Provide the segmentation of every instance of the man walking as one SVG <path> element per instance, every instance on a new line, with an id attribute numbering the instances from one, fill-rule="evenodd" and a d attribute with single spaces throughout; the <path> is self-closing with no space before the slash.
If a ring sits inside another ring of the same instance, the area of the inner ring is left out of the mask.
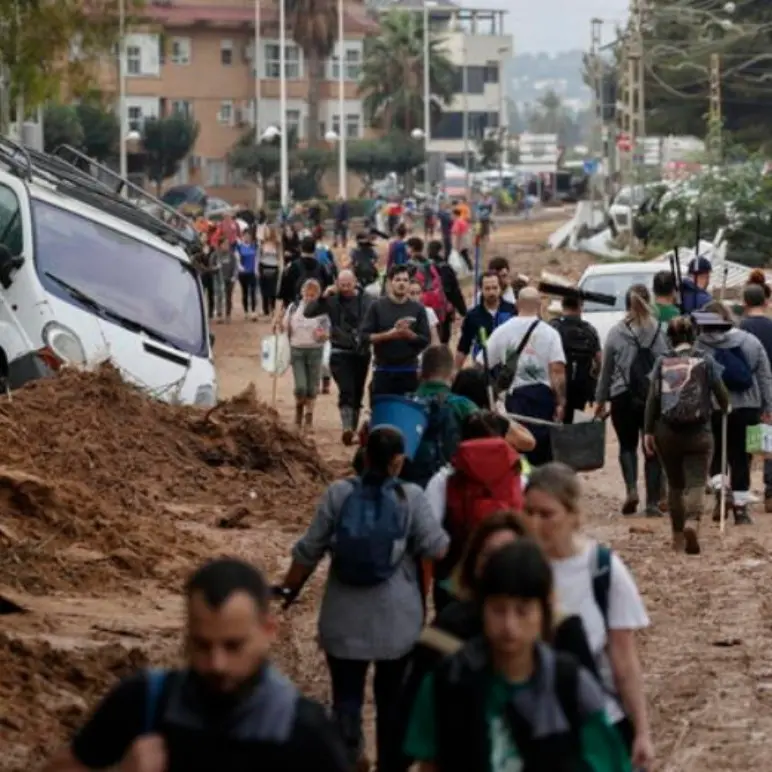
<path id="1" fill-rule="evenodd" d="M 340 272 L 336 284 L 328 288 L 319 299 L 308 304 L 303 314 L 310 318 L 327 315 L 331 322 L 330 340 L 331 344 L 330 371 L 339 391 L 338 405 L 342 424 L 342 440 L 347 446 L 352 443 L 358 424 L 371 357 L 367 345 L 362 342 L 359 330 L 374 299 L 357 287 L 355 274 L 347 269 Z"/>
<path id="2" fill-rule="evenodd" d="M 410 272 L 407 265 L 394 265 L 389 270 L 387 277 L 387 295 L 376 300 L 368 310 L 361 331 L 363 344 L 372 343 L 375 365 L 371 388 L 371 396 L 383 394 L 402 395 L 414 392 L 418 386 L 419 355 L 430 345 L 430 330 L 426 311 L 423 305 L 409 298 Z"/>

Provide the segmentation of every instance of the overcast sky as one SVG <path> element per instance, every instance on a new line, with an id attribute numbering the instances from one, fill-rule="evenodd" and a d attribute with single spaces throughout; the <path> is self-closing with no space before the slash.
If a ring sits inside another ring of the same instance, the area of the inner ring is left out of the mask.
<path id="1" fill-rule="evenodd" d="M 506 17 L 507 31 L 514 36 L 514 53 L 559 52 L 576 48 L 587 49 L 590 43 L 590 20 L 594 17 L 617 22 L 626 18 L 630 0 L 508 0 L 456 0 L 463 7 L 501 9 L 509 11 Z M 613 25 L 608 24 L 605 32 L 606 40 L 613 39 Z"/>

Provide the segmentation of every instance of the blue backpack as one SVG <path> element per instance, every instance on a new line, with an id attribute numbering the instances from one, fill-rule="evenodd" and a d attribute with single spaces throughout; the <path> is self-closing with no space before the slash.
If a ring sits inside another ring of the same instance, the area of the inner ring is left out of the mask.
<path id="1" fill-rule="evenodd" d="M 324 266 L 329 270 L 334 264 L 334 260 L 331 252 L 327 246 L 323 245 L 316 246 L 315 258 Z"/>
<path id="2" fill-rule="evenodd" d="M 723 367 L 722 379 L 728 391 L 736 393 L 742 393 L 752 388 L 754 384 L 753 372 L 747 358 L 739 345 L 731 348 L 718 348 L 712 349 L 713 356 L 717 363 Z"/>
<path id="3" fill-rule="evenodd" d="M 344 584 L 360 587 L 371 587 L 388 580 L 395 572 L 405 552 L 409 520 L 406 496 L 401 483 L 395 479 L 385 482 L 381 487 L 365 485 L 360 477 L 349 480 L 352 489 L 344 501 L 335 523 L 332 541 L 332 569 L 336 578 Z"/>

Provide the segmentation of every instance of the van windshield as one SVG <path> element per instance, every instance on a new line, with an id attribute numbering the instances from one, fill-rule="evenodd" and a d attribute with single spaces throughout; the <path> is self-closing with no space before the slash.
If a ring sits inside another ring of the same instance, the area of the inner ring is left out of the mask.
<path id="1" fill-rule="evenodd" d="M 101 224 L 40 200 L 31 200 L 34 240 L 34 258 L 39 279 L 46 290 L 56 297 L 94 312 L 99 305 L 108 312 L 106 318 L 126 320 L 128 328 L 132 322 L 151 333 L 161 341 L 196 356 L 206 356 L 208 349 L 199 284 L 192 268 L 164 252 Z"/>
<path id="2" fill-rule="evenodd" d="M 615 304 L 611 306 L 588 301 L 583 304 L 583 312 L 602 312 L 625 311 L 625 297 L 628 289 L 633 285 L 642 284 L 651 290 L 654 273 L 621 273 L 619 274 L 605 274 L 590 276 L 580 283 L 580 288 L 585 291 L 610 295 L 615 298 Z"/>

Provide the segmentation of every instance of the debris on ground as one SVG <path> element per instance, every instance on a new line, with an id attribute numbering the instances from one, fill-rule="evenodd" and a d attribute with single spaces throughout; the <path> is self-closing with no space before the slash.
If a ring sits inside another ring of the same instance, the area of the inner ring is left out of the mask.
<path id="1" fill-rule="evenodd" d="M 306 519 L 312 501 L 331 474 L 313 446 L 286 427 L 269 407 L 258 400 L 254 387 L 209 411 L 155 402 L 122 380 L 116 369 L 105 365 L 94 373 L 67 369 L 55 378 L 33 382 L 13 394 L 13 401 L 0 401 L 0 492 L 0 584 L 33 593 L 127 586 L 139 579 L 161 576 L 170 567 L 184 565 L 212 551 L 207 541 L 176 526 L 176 508 L 194 509 L 204 521 L 218 518 L 225 509 L 247 504 L 252 516 Z"/>

